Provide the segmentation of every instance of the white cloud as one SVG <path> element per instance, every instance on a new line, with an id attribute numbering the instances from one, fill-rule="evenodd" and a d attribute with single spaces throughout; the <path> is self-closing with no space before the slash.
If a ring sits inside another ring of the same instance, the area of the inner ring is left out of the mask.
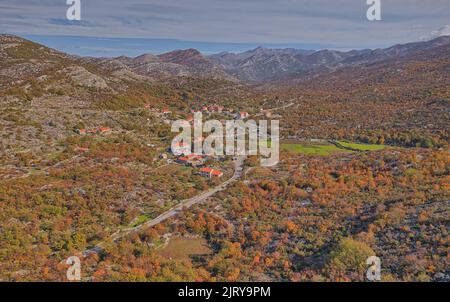
<path id="1" fill-rule="evenodd" d="M 441 28 L 435 31 L 432 31 L 430 34 L 420 37 L 421 42 L 422 41 L 426 41 L 442 36 L 450 36 L 450 25 L 446 25 Z"/>
<path id="2" fill-rule="evenodd" d="M 439 35 L 442 36 L 449 36 L 450 34 L 450 25 L 446 25 L 446 26 L 442 28 L 439 32 Z"/>

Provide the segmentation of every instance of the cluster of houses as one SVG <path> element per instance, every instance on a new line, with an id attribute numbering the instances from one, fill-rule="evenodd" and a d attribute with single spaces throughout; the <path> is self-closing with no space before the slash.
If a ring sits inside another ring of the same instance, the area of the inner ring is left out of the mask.
<path id="1" fill-rule="evenodd" d="M 244 111 L 235 112 L 235 110 L 230 108 L 226 108 L 221 105 L 212 105 L 208 106 L 204 105 L 198 110 L 193 108 L 191 111 L 192 114 L 199 111 L 209 114 L 216 113 L 226 114 L 227 115 L 232 116 L 238 119 L 245 119 L 249 117 L 249 113 Z M 144 108 L 148 109 L 155 113 L 164 117 L 168 117 L 168 116 L 172 115 L 172 111 L 167 108 L 162 109 L 155 108 L 150 104 L 144 104 Z M 189 116 L 187 121 L 192 122 L 193 121 L 193 117 Z"/>
<path id="2" fill-rule="evenodd" d="M 180 142 L 173 154 L 176 158 L 175 162 L 182 165 L 199 168 L 199 175 L 210 178 L 219 178 L 223 176 L 223 172 L 213 168 L 204 166 L 206 161 L 207 155 L 191 154 L 191 145 Z M 193 114 L 199 111 L 206 114 L 218 113 L 227 115 L 239 119 L 245 119 L 249 117 L 249 113 L 244 111 L 236 112 L 232 109 L 219 105 L 212 105 L 206 106 L 206 105 L 196 109 L 192 109 L 191 114 L 186 118 L 188 122 L 193 123 L 194 119 Z M 168 108 L 160 109 L 154 107 L 150 104 L 146 104 L 144 107 L 160 116 L 167 118 L 173 113 Z M 164 153 L 161 157 L 163 159 L 167 159 L 167 157 Z M 201 138 L 202 141 L 205 138 Z"/>
<path id="3" fill-rule="evenodd" d="M 249 113 L 244 111 L 236 112 L 235 113 L 234 109 L 228 108 L 223 107 L 225 106 L 217 105 L 213 105 L 209 106 L 203 106 L 201 107 L 201 111 L 205 113 L 223 113 L 232 116 L 234 116 L 239 119 L 245 119 L 249 117 Z M 195 110 L 191 110 L 191 113 L 194 113 Z"/>
<path id="4" fill-rule="evenodd" d="M 215 177 L 220 178 L 223 176 L 223 172 L 219 170 L 209 167 L 203 167 L 205 163 L 206 159 L 206 155 L 191 154 L 189 155 L 183 156 L 179 156 L 176 161 L 178 163 L 187 166 L 197 167 L 195 168 L 201 167 L 198 173 L 202 176 L 210 178 L 210 179 Z"/>
<path id="5" fill-rule="evenodd" d="M 177 158 L 175 162 L 182 165 L 189 166 L 197 168 L 200 168 L 199 173 L 202 176 L 210 178 L 218 177 L 219 178 L 223 176 L 223 172 L 209 167 L 204 167 L 208 155 L 200 154 L 191 154 L 191 145 L 183 143 L 178 143 L 177 150 L 173 153 Z"/>
<path id="6" fill-rule="evenodd" d="M 104 133 L 108 133 L 112 131 L 112 129 L 107 127 L 99 127 L 101 128 L 87 129 L 79 129 L 77 130 L 78 134 L 82 135 L 91 134 Z"/>
<path id="7" fill-rule="evenodd" d="M 233 109 L 231 109 L 227 108 L 227 110 L 224 106 L 218 105 L 211 105 L 209 106 L 202 106 L 201 109 L 202 112 L 213 113 L 213 112 L 222 113 L 222 112 L 227 113 L 232 113 L 233 111 Z"/>
<path id="8" fill-rule="evenodd" d="M 155 108 L 150 104 L 145 104 L 144 107 L 146 109 L 148 109 L 153 112 L 159 115 L 166 117 L 170 116 L 172 113 L 173 112 L 169 109 L 167 108 L 163 108 L 161 111 L 159 108 Z"/>

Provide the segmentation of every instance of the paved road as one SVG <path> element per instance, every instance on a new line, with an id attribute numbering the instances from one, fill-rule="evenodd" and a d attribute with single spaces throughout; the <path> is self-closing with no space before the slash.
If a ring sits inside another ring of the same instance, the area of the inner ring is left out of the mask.
<path id="1" fill-rule="evenodd" d="M 235 169 L 234 173 L 232 177 L 226 181 L 215 187 L 196 196 L 181 202 L 177 205 L 169 209 L 157 217 L 144 223 L 132 228 L 123 229 L 120 231 L 118 231 L 110 236 L 107 241 L 103 241 L 96 246 L 83 252 L 83 254 L 85 257 L 92 253 L 97 253 L 104 249 L 105 245 L 109 242 L 113 242 L 131 233 L 136 232 L 144 228 L 152 227 L 176 215 L 181 212 L 185 208 L 190 208 L 195 204 L 200 203 L 204 201 L 218 192 L 222 191 L 227 188 L 230 184 L 234 182 L 242 176 L 243 170 L 243 164 L 246 157 L 244 156 L 240 156 L 234 161 Z"/>
<path id="2" fill-rule="evenodd" d="M 290 103 L 283 105 L 279 107 L 265 109 L 264 111 L 275 111 L 288 108 L 294 105 L 296 103 L 291 101 L 295 100 L 293 99 L 287 101 L 290 102 Z M 262 116 L 265 114 L 263 113 L 259 113 L 254 116 Z"/>

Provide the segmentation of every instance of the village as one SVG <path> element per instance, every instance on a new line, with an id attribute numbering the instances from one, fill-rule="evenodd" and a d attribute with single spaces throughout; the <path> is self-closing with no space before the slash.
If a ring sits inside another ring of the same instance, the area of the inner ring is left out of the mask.
<path id="1" fill-rule="evenodd" d="M 210 179 L 220 179 L 224 176 L 225 172 L 220 166 L 226 161 L 232 159 L 225 156 L 211 156 L 204 154 L 198 154 L 192 153 L 193 145 L 196 141 L 194 140 L 191 145 L 180 143 L 175 153 L 169 148 L 159 154 L 159 160 L 165 161 L 167 165 L 174 163 L 179 165 L 196 169 L 195 174 Z M 236 120 L 244 120 L 249 118 L 250 114 L 245 111 L 240 111 L 220 105 L 203 105 L 195 109 L 191 109 L 189 114 L 183 117 L 192 124 L 194 120 L 193 114 L 196 112 L 201 112 L 206 115 L 219 114 L 224 118 L 219 121 L 225 123 L 226 117 Z M 161 109 L 155 107 L 151 104 L 146 104 L 142 107 L 151 113 L 165 124 L 170 125 L 175 117 L 180 117 L 167 107 Z M 118 131 L 107 126 L 98 127 L 77 129 L 76 133 L 81 136 L 96 135 L 107 135 Z M 89 152 L 88 148 L 77 146 L 75 151 L 81 153 Z M 271 117 L 270 111 L 260 111 L 267 117 Z M 150 144 L 146 144 L 153 147 L 156 145 Z M 199 138 L 203 141 L 205 138 Z"/>
<path id="2" fill-rule="evenodd" d="M 231 108 L 227 108 L 221 105 L 203 105 L 197 108 L 192 108 L 190 111 L 191 114 L 186 117 L 187 121 L 192 122 L 193 120 L 193 114 L 196 112 L 201 112 L 208 115 L 215 114 L 220 114 L 227 117 L 231 117 L 237 119 L 246 119 L 251 115 L 245 111 L 238 111 Z M 161 109 L 153 107 L 152 104 L 147 104 L 143 107 L 161 118 L 167 122 L 167 118 L 172 116 L 173 112 L 169 108 L 165 108 Z"/>
<path id="3" fill-rule="evenodd" d="M 176 151 L 174 152 L 169 148 L 168 150 L 175 158 L 174 162 L 181 165 L 198 169 L 196 174 L 211 179 L 219 179 L 223 177 L 224 171 L 216 167 L 211 166 L 211 162 L 215 164 L 226 161 L 226 156 L 210 156 L 203 154 L 199 154 L 191 153 L 194 146 L 180 143 Z M 200 112 L 207 115 L 216 114 L 220 114 L 226 117 L 230 117 L 237 120 L 243 120 L 249 118 L 250 114 L 245 111 L 239 111 L 219 105 L 203 105 L 198 110 L 192 109 L 186 119 L 191 125 L 194 121 L 193 113 Z M 167 108 L 162 109 L 154 108 L 150 104 L 146 104 L 144 107 L 149 110 L 162 119 L 164 123 L 168 124 L 172 123 L 170 119 L 173 115 L 172 111 Z M 161 158 L 169 161 L 167 154 L 161 154 Z M 204 137 L 193 140 L 192 144 L 196 143 L 198 139 L 204 141 Z M 224 118 L 220 122 L 225 123 Z"/>
<path id="4" fill-rule="evenodd" d="M 193 175 L 198 175 L 216 182 L 221 180 L 224 176 L 231 176 L 231 163 L 236 157 L 221 155 L 211 155 L 204 151 L 199 152 L 194 150 L 194 145 L 198 145 L 200 139 L 202 144 L 205 137 L 194 137 L 191 143 L 187 144 L 180 141 L 176 151 L 166 145 L 167 141 L 161 145 L 154 142 L 144 143 L 148 147 L 157 150 L 158 154 L 153 161 L 159 161 L 161 165 L 168 165 L 175 164 L 192 169 Z M 153 103 L 145 103 L 138 109 L 147 112 L 163 125 L 170 126 L 176 120 L 184 120 L 194 126 L 194 114 L 199 113 L 208 118 L 217 120 L 223 125 L 230 120 L 247 122 L 251 116 L 257 119 L 263 118 L 272 119 L 282 117 L 277 114 L 273 114 L 273 111 L 290 106 L 292 103 L 279 108 L 265 109 L 261 108 L 250 113 L 247 111 L 216 104 L 208 104 L 197 102 L 191 105 L 188 110 L 179 111 L 165 106 L 157 105 Z M 111 124 L 108 127 L 104 126 L 100 126 L 88 128 L 77 129 L 76 133 L 81 136 L 105 135 L 128 132 L 128 130 L 120 130 Z M 79 153 L 89 152 L 89 148 L 81 146 L 76 146 L 75 151 Z M 168 135 L 164 140 L 171 139 Z M 141 137 L 142 141 L 149 138 Z"/>

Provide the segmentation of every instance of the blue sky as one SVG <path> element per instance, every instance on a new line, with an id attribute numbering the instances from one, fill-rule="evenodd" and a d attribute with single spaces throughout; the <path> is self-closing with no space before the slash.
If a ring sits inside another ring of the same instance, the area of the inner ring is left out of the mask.
<path id="1" fill-rule="evenodd" d="M 67 21 L 66 16 L 66 0 L 0 0 L 0 33 L 9 33 L 16 34 L 73 54 L 99 56 L 137 55 L 148 52 L 159 53 L 175 49 L 196 48 L 205 53 L 228 51 L 238 52 L 259 46 L 274 47 L 290 47 L 310 49 L 355 49 L 384 47 L 399 43 L 404 43 L 433 37 L 443 32 L 449 34 L 450 14 L 450 0 L 381 0 L 383 21 L 369 22 L 366 18 L 367 0 L 98 0 L 81 0 L 82 10 L 82 22 Z"/>

